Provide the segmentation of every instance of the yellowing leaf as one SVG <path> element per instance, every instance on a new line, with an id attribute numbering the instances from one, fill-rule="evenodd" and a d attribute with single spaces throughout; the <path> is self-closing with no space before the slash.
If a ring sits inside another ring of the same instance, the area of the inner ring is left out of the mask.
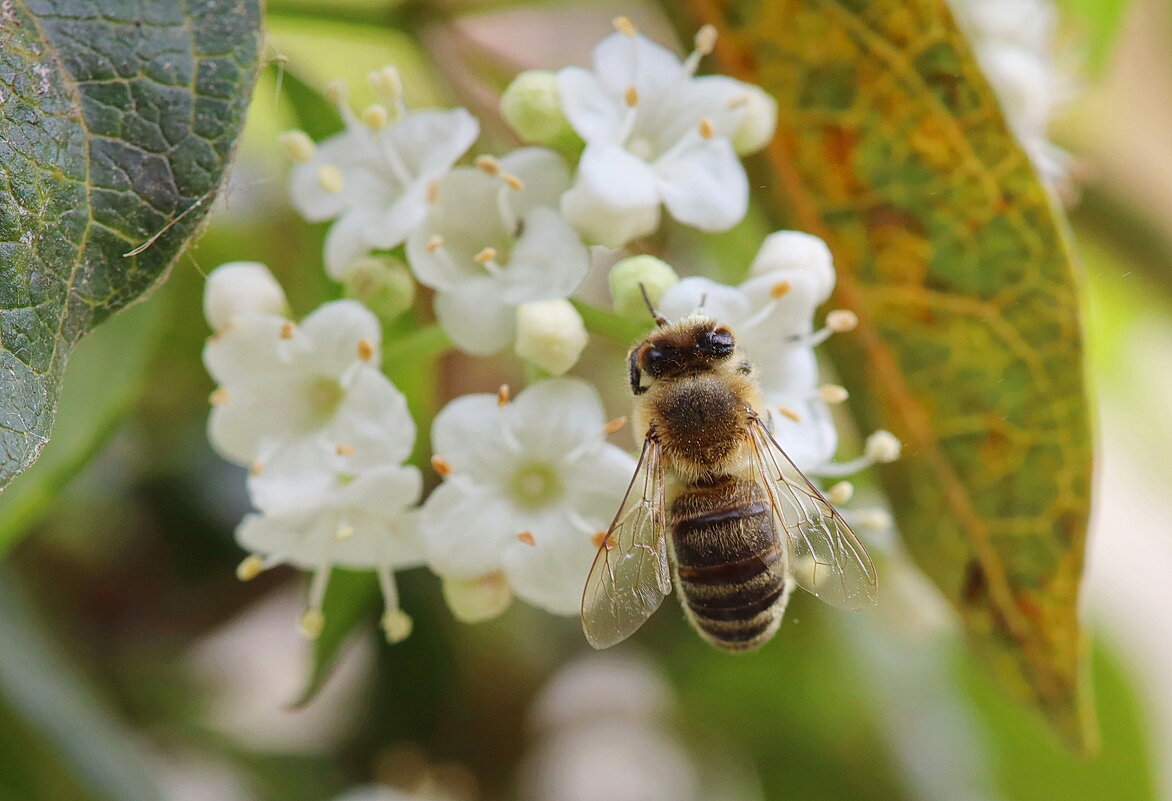
<path id="1" fill-rule="evenodd" d="M 709 21 L 722 31 L 716 53 L 718 70 L 761 85 L 780 101 L 779 130 L 765 157 L 771 170 L 758 176 L 778 222 L 822 235 L 834 250 L 840 278 L 834 302 L 859 314 L 859 331 L 835 338 L 832 352 L 865 428 L 888 427 L 906 444 L 902 460 L 881 470 L 904 540 L 917 561 L 959 611 L 971 642 L 1008 690 L 1038 706 L 1066 741 L 1086 749 L 1094 738 L 1079 674 L 1085 651 L 1076 613 L 1089 499 L 1091 450 L 1083 377 L 1078 295 L 1060 224 L 1034 170 L 1005 125 L 997 104 L 942 0 L 690 0 L 687 27 Z"/>

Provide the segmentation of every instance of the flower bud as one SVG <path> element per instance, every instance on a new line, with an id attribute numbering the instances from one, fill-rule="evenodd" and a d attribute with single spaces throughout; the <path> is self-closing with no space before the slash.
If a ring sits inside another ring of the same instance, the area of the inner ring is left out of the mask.
<path id="1" fill-rule="evenodd" d="M 772 139 L 776 129 L 778 106 L 776 100 L 768 93 L 759 87 L 746 83 L 744 99 L 741 106 L 741 115 L 738 125 L 731 138 L 736 153 L 741 156 L 749 155 L 763 149 Z"/>
<path id="2" fill-rule="evenodd" d="M 408 268 L 398 259 L 388 256 L 372 256 L 359 259 L 348 267 L 343 279 L 344 296 L 359 301 L 384 321 L 391 321 L 409 309 L 414 303 L 416 288 L 415 283 Z"/>
<path id="3" fill-rule="evenodd" d="M 240 261 L 223 264 L 212 271 L 206 279 L 204 291 L 204 313 L 210 327 L 215 331 L 221 330 L 233 316 L 243 313 L 254 313 L 284 316 L 288 310 L 285 294 L 267 267 L 261 263 Z"/>
<path id="4" fill-rule="evenodd" d="M 512 129 L 526 142 L 557 147 L 577 145 L 577 138 L 562 110 L 556 76 L 552 71 L 530 70 L 518 74 L 505 90 L 501 99 L 501 113 Z"/>
<path id="5" fill-rule="evenodd" d="M 517 328 L 515 350 L 518 355 L 554 375 L 562 375 L 576 363 L 588 341 L 588 335 L 580 315 L 568 300 L 556 299 L 523 304 L 517 308 Z"/>
<path id="6" fill-rule="evenodd" d="M 445 578 L 442 583 L 443 595 L 448 606 L 457 619 L 466 623 L 479 623 L 497 617 L 508 607 L 512 599 L 512 593 L 503 573 L 491 573 L 474 579 L 463 579 Z"/>
<path id="7" fill-rule="evenodd" d="M 877 463 L 889 463 L 898 459 L 902 449 L 902 444 L 892 433 L 885 430 L 875 430 L 865 441 L 865 453 L 868 458 Z"/>
<path id="8" fill-rule="evenodd" d="M 640 286 L 644 288 L 653 305 L 658 304 L 667 290 L 679 282 L 680 278 L 669 264 L 655 257 L 647 255 L 640 255 L 624 259 L 615 264 L 609 275 L 609 285 L 616 312 L 623 316 L 635 318 L 647 318 L 649 313 Z"/>
<path id="9" fill-rule="evenodd" d="M 755 277 L 775 271 L 805 271 L 814 275 L 817 282 L 817 294 L 823 301 L 830 296 L 835 284 L 835 273 L 831 251 L 823 240 L 816 236 L 798 231 L 778 231 L 766 236 L 750 267 L 750 275 Z"/>

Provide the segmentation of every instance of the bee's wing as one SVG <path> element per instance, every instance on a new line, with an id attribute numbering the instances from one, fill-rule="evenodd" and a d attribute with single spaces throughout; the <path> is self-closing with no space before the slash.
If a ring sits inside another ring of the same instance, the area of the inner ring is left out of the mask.
<path id="1" fill-rule="evenodd" d="M 664 479 L 660 444 L 649 436 L 645 441 L 639 462 L 623 502 L 596 556 L 584 590 L 581 609 L 581 620 L 587 640 L 595 648 L 602 649 L 618 643 L 637 630 L 658 607 L 671 588 L 666 549 L 666 520 Z"/>
<path id="2" fill-rule="evenodd" d="M 841 516 L 782 450 L 759 417 L 754 417 L 750 425 L 753 457 L 765 479 L 764 483 L 789 542 L 789 572 L 799 586 L 831 605 L 857 611 L 872 606 L 877 602 L 877 578 L 874 566 L 867 552 Z"/>

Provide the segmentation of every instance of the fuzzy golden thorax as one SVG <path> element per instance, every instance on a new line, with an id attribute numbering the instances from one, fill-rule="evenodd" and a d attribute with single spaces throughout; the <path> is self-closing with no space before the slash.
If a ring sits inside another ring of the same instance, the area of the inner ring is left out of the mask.
<path id="1" fill-rule="evenodd" d="M 754 409 L 760 408 L 760 392 L 750 364 L 737 349 L 734 333 L 726 326 L 699 314 L 692 314 L 673 324 L 663 324 L 632 349 L 628 359 L 632 391 L 636 396 L 634 414 L 635 434 L 641 441 L 650 429 L 661 445 L 665 466 L 679 482 L 690 483 L 705 476 L 735 475 L 742 471 L 747 455 L 749 421 Z"/>

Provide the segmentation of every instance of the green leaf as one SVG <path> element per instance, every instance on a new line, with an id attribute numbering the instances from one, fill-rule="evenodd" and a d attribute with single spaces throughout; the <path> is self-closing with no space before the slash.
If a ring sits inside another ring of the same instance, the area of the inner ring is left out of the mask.
<path id="1" fill-rule="evenodd" d="M 0 643 L 0 694 L 43 738 L 52 743 L 64 763 L 70 767 L 85 787 L 109 801 L 160 801 L 163 797 L 150 772 L 146 757 L 131 734 L 92 693 L 86 682 L 71 669 L 69 658 L 39 633 L 45 630 L 13 590 L 11 576 L 0 572 Z"/>
<path id="2" fill-rule="evenodd" d="M 49 436 L 66 359 L 76 342 L 90 329 L 155 285 L 190 239 L 211 206 L 240 131 L 256 72 L 260 42 L 258 0 L 107 0 L 99 5 L 79 0 L 20 0 L 0 5 L 0 205 L 0 471 L 0 488 L 36 459 Z"/>
<path id="3" fill-rule="evenodd" d="M 59 489 L 81 470 L 107 440 L 139 394 L 148 362 L 160 331 L 159 324 L 171 303 L 166 291 L 149 301 L 139 304 L 101 326 L 79 344 L 72 356 L 63 381 L 53 439 L 45 448 L 39 461 L 15 481 L 0 497 L 0 555 L 12 546 L 48 508 Z"/>
<path id="4" fill-rule="evenodd" d="M 1094 737 L 1080 676 L 1085 647 L 1077 612 L 1089 502 L 1091 454 L 1078 297 L 1061 225 L 1027 157 L 1009 133 L 990 89 L 942 0 L 787 0 L 776 2 L 690 0 L 687 27 L 710 21 L 722 31 L 716 54 L 720 70 L 763 86 L 780 102 L 779 129 L 763 160 L 760 180 L 776 224 L 804 229 L 826 238 L 835 255 L 839 281 L 834 303 L 858 313 L 859 330 L 832 339 L 832 353 L 864 430 L 887 427 L 905 443 L 904 458 L 880 471 L 909 552 L 959 611 L 972 645 L 1008 691 L 1040 708 L 1067 743 L 1091 748 Z"/>

